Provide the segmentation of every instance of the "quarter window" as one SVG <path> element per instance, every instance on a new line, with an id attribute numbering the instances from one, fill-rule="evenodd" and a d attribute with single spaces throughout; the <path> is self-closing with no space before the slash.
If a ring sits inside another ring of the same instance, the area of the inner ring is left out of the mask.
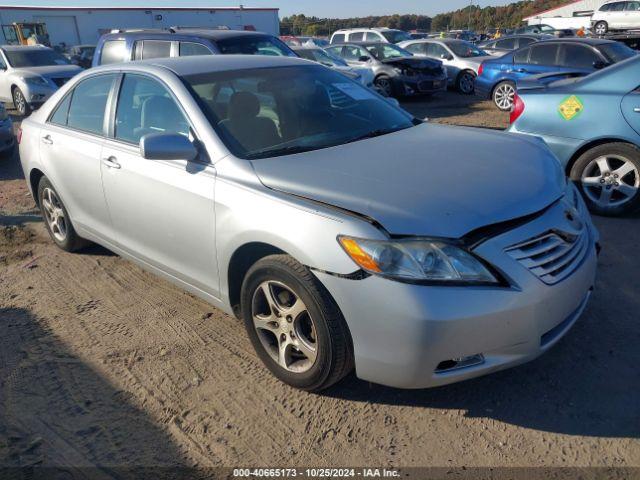
<path id="1" fill-rule="evenodd" d="M 426 55 L 432 58 L 436 58 L 438 59 L 442 58 L 443 55 L 448 55 L 448 53 L 446 49 L 442 46 L 436 43 L 430 43 L 429 45 L 428 43 L 427 51 Z"/>
<path id="2" fill-rule="evenodd" d="M 636 1 L 631 1 L 626 3 L 625 11 L 639 11 L 640 9 L 640 2 Z"/>
<path id="3" fill-rule="evenodd" d="M 366 32 L 365 39 L 367 41 L 373 41 L 378 42 L 383 40 L 383 37 L 377 33 L 373 32 Z"/>
<path id="4" fill-rule="evenodd" d="M 105 41 L 102 48 L 100 64 L 105 65 L 107 64 L 118 63 L 126 61 L 126 45 L 124 40 Z"/>
<path id="5" fill-rule="evenodd" d="M 557 65 L 558 44 L 538 44 L 531 47 L 531 52 L 529 60 L 529 64 L 540 65 Z"/>
<path id="6" fill-rule="evenodd" d="M 518 50 L 514 55 L 514 63 L 525 63 L 528 61 L 529 53 L 531 49 L 529 48 L 525 48 Z"/>
<path id="7" fill-rule="evenodd" d="M 130 143 L 137 144 L 142 136 L 156 132 L 170 132 L 189 135 L 189 124 L 181 110 L 165 87 L 153 79 L 142 75 L 128 74 L 123 81 L 119 97 L 116 114 L 115 138 Z"/>
<path id="8" fill-rule="evenodd" d="M 103 134 L 103 129 L 105 110 L 108 98 L 113 82 L 115 75 L 101 75 L 83 81 L 74 88 L 68 113 L 67 122 L 68 127 L 90 133 L 101 135 Z"/>
<path id="9" fill-rule="evenodd" d="M 136 58 L 139 59 L 166 58 L 171 56 L 171 42 L 167 41 L 151 40 L 145 40 L 141 42 L 136 42 Z"/>
<path id="10" fill-rule="evenodd" d="M 179 55 L 182 56 L 209 55 L 213 53 L 205 46 L 201 44 L 192 42 L 180 42 L 179 49 Z"/>
<path id="11" fill-rule="evenodd" d="M 619 2 L 617 3 L 611 4 L 609 11 L 615 11 L 617 12 L 622 11 L 626 8 L 625 7 L 626 2 Z"/>
<path id="12" fill-rule="evenodd" d="M 70 103 L 71 103 L 72 94 L 67 94 L 61 103 L 60 102 L 53 114 L 50 118 L 50 122 L 54 124 L 59 125 L 66 126 Z"/>

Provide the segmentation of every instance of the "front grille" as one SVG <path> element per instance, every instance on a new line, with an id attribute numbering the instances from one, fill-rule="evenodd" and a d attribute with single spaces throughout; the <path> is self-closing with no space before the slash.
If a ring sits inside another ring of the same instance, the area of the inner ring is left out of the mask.
<path id="1" fill-rule="evenodd" d="M 588 227 L 584 226 L 578 235 L 570 235 L 554 232 L 547 233 L 506 249 L 507 253 L 544 282 L 550 285 L 560 282 L 572 273 L 581 263 L 588 251 L 590 245 Z"/>
<path id="2" fill-rule="evenodd" d="M 58 87 L 62 87 L 69 79 L 70 78 L 51 78 L 51 79 Z"/>
<path id="3" fill-rule="evenodd" d="M 418 90 L 422 92 L 426 92 L 434 90 L 442 87 L 444 82 L 439 80 L 437 81 L 422 81 L 418 83 Z"/>

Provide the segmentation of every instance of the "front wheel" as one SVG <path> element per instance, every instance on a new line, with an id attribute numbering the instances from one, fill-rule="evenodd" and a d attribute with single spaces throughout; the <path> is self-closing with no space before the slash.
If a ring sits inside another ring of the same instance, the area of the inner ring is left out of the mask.
<path id="1" fill-rule="evenodd" d="M 580 156 L 572 167 L 570 174 L 571 179 L 579 185 L 589 209 L 594 213 L 606 216 L 617 216 L 637 210 L 640 206 L 640 149 L 632 145 L 624 143 L 610 143 L 593 148 Z"/>
<path id="2" fill-rule="evenodd" d="M 353 367 L 353 357 L 350 335 L 345 320 L 331 296 L 307 268 L 288 255 L 272 255 L 259 260 L 248 272 L 243 282 L 241 294 L 242 315 L 248 335 L 260 359 L 277 378 L 293 387 L 309 391 L 318 391 L 326 388 L 341 380 Z"/>
<path id="3" fill-rule="evenodd" d="M 13 100 L 14 106 L 18 113 L 22 116 L 28 116 L 31 112 L 31 108 L 26 99 L 22 91 L 16 86 L 13 91 Z"/>
<path id="4" fill-rule="evenodd" d="M 513 105 L 515 96 L 516 90 L 514 83 L 509 81 L 503 81 L 498 84 L 495 88 L 493 94 L 493 102 L 500 110 L 505 111 L 510 111 Z"/>
<path id="5" fill-rule="evenodd" d="M 459 74 L 456 81 L 456 87 L 459 92 L 466 95 L 469 95 L 473 93 L 475 88 L 475 74 L 470 71 L 464 71 Z"/>
<path id="6" fill-rule="evenodd" d="M 607 22 L 603 21 L 600 21 L 595 24 L 594 28 L 594 32 L 598 35 L 605 35 L 608 31 L 608 26 Z"/>
<path id="7" fill-rule="evenodd" d="M 381 94 L 387 97 L 391 97 L 393 94 L 393 84 L 391 78 L 385 75 L 380 75 L 375 79 L 374 84 L 379 90 Z"/>

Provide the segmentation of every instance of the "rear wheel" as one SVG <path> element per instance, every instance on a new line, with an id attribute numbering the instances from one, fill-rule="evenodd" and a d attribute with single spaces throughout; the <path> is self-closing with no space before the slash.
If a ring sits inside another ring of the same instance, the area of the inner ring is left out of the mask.
<path id="1" fill-rule="evenodd" d="M 494 103 L 500 110 L 505 111 L 510 111 L 513 105 L 515 95 L 516 91 L 515 84 L 509 81 L 503 81 L 498 84 L 495 88 L 493 92 L 493 99 Z"/>
<path id="2" fill-rule="evenodd" d="M 58 194 L 46 177 L 42 177 L 39 183 L 38 190 L 38 198 L 40 207 L 45 223 L 46 228 L 54 243 L 60 248 L 69 252 L 75 251 L 86 245 L 86 241 L 78 236 L 72 224 L 67 211 Z"/>
<path id="3" fill-rule="evenodd" d="M 570 172 L 571 179 L 579 185 L 589 209 L 596 214 L 608 216 L 617 216 L 637 210 L 640 205 L 640 149 L 632 145 L 623 143 L 611 143 L 596 147 L 586 152 L 577 159 Z"/>
<path id="4" fill-rule="evenodd" d="M 19 87 L 15 87 L 12 93 L 14 106 L 15 108 L 21 116 L 28 116 L 31 112 L 31 108 L 26 99 L 23 93 Z"/>
<path id="5" fill-rule="evenodd" d="M 456 83 L 456 87 L 458 91 L 464 94 L 468 95 L 474 93 L 475 83 L 475 79 L 476 75 L 471 71 L 467 70 L 460 73 L 457 78 Z"/>
<path id="6" fill-rule="evenodd" d="M 607 22 L 603 21 L 600 21 L 595 24 L 594 28 L 594 32 L 598 35 L 605 35 L 608 31 L 608 26 Z"/>
<path id="7" fill-rule="evenodd" d="M 346 323 L 333 299 L 307 268 L 288 255 L 272 255 L 259 260 L 248 272 L 243 282 L 241 294 L 242 314 L 247 332 L 258 355 L 270 371 L 282 381 L 294 387 L 310 391 L 322 390 L 339 381 L 353 368 L 353 357 L 350 337 Z"/>

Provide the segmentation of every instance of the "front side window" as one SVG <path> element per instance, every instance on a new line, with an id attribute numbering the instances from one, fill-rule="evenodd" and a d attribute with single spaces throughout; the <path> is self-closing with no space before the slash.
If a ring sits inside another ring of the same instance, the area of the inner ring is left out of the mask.
<path id="1" fill-rule="evenodd" d="M 126 44 L 124 40 L 112 40 L 104 42 L 101 53 L 100 64 L 104 65 L 123 62 L 127 60 L 127 53 Z"/>
<path id="2" fill-rule="evenodd" d="M 624 11 L 626 2 L 616 2 L 618 3 L 612 3 L 609 11 L 619 12 Z"/>
<path id="3" fill-rule="evenodd" d="M 422 55 L 426 54 L 426 52 L 427 44 L 421 43 L 416 43 L 408 45 L 404 48 L 412 54 Z"/>
<path id="4" fill-rule="evenodd" d="M 296 55 L 285 43 L 275 37 L 255 35 L 249 35 L 251 36 L 237 37 L 217 41 L 217 46 L 222 54 L 243 54 L 256 55 L 279 56 L 291 56 L 295 57 Z"/>
<path id="5" fill-rule="evenodd" d="M 440 59 L 444 57 L 448 56 L 448 52 L 442 45 L 435 43 L 429 43 L 427 49 L 427 56 L 434 58 Z"/>
<path id="6" fill-rule="evenodd" d="M 364 32 L 354 32 L 349 35 L 349 41 L 363 41 L 364 39 Z"/>
<path id="7" fill-rule="evenodd" d="M 556 44 L 538 44 L 531 47 L 531 53 L 529 59 L 529 64 L 540 65 L 556 65 L 557 61 L 558 45 Z"/>
<path id="8" fill-rule="evenodd" d="M 616 63 L 635 56 L 639 53 L 637 51 L 632 49 L 628 46 L 620 42 L 611 42 L 603 45 L 599 45 L 598 48 L 603 55 L 612 63 Z"/>
<path id="9" fill-rule="evenodd" d="M 22 49 L 11 51 L 5 51 L 6 56 L 9 63 L 13 68 L 37 67 L 46 66 L 66 65 L 70 64 L 68 59 L 62 55 L 52 50 L 44 48 L 39 48 L 37 49 Z"/>
<path id="10" fill-rule="evenodd" d="M 388 31 L 382 30 L 384 31 L 380 31 L 387 41 L 391 43 L 397 43 L 411 39 L 411 36 L 407 33 L 403 31 L 397 30 L 392 30 Z"/>
<path id="11" fill-rule="evenodd" d="M 466 58 L 470 58 L 482 56 L 486 56 L 486 53 L 474 45 L 468 42 L 453 42 L 448 45 L 449 47 L 457 57 Z"/>
<path id="12" fill-rule="evenodd" d="M 366 32 L 365 39 L 368 42 L 378 42 L 383 40 L 384 38 L 379 34 L 375 32 Z"/>
<path id="13" fill-rule="evenodd" d="M 516 38 L 507 38 L 509 39 L 504 39 L 497 42 L 495 47 L 501 49 L 506 50 L 512 50 L 516 48 Z"/>
<path id="14" fill-rule="evenodd" d="M 208 119 L 222 140 L 237 157 L 248 159 L 266 158 L 326 148 L 414 126 L 413 120 L 410 115 L 386 101 L 370 90 L 332 70 L 316 65 L 227 71 L 188 76 L 184 78 Z"/>
<path id="15" fill-rule="evenodd" d="M 84 80 L 77 85 L 73 90 L 67 117 L 66 126 L 82 131 L 99 135 L 103 135 L 103 129 L 105 110 L 108 98 L 113 82 L 115 75 L 102 75 Z"/>
<path id="16" fill-rule="evenodd" d="M 411 53 L 395 45 L 391 44 L 377 44 L 375 45 L 371 45 L 366 47 L 367 49 L 373 56 L 382 61 L 396 58 L 411 57 Z"/>
<path id="17" fill-rule="evenodd" d="M 165 87 L 154 79 L 141 75 L 127 74 L 122 83 L 116 113 L 115 138 L 128 143 L 138 144 L 141 137 L 149 133 L 164 132 L 169 132 L 189 135 L 189 124 L 181 110 Z"/>
<path id="18" fill-rule="evenodd" d="M 520 48 L 531 44 L 535 42 L 536 41 L 532 38 L 528 37 L 522 37 L 519 39 L 519 43 L 518 47 L 520 47 Z"/>
<path id="19" fill-rule="evenodd" d="M 204 45 L 198 43 L 190 42 L 180 42 L 179 47 L 179 56 L 186 56 L 209 55 L 213 53 Z"/>
<path id="20" fill-rule="evenodd" d="M 562 47 L 561 54 L 560 65 L 572 68 L 593 68 L 594 64 L 599 60 L 598 56 L 589 48 L 581 45 L 575 45 L 567 44 Z"/>
<path id="21" fill-rule="evenodd" d="M 356 62 L 361 60 L 359 59 L 364 56 L 368 56 L 367 52 L 362 48 L 354 46 L 345 46 L 343 52 L 344 58 L 348 61 L 352 61 Z"/>

